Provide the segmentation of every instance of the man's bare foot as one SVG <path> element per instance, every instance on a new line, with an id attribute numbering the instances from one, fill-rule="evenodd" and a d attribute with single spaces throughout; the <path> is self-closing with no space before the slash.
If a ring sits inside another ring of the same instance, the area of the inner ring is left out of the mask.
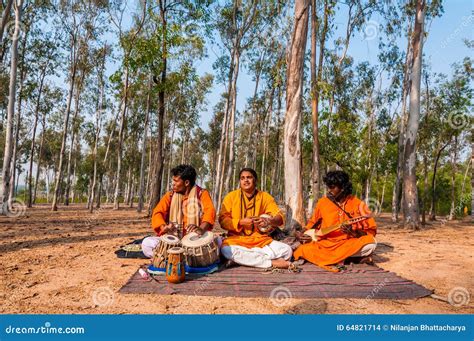
<path id="1" fill-rule="evenodd" d="M 290 262 L 283 259 L 284 258 L 278 258 L 280 259 L 276 259 L 272 260 L 272 267 L 277 268 L 282 268 L 286 269 L 290 266 Z"/>
<path id="2" fill-rule="evenodd" d="M 225 268 L 229 268 L 239 265 L 234 261 L 229 259 L 229 261 L 228 259 L 225 263 Z"/>
<path id="3" fill-rule="evenodd" d="M 372 256 L 368 255 L 370 256 L 363 257 L 360 259 L 359 264 L 364 264 L 373 265 L 375 264 L 373 259 Z"/>

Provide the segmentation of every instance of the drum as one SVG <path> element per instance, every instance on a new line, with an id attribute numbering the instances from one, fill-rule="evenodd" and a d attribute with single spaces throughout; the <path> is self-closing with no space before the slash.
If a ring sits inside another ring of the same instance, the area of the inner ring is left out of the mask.
<path id="1" fill-rule="evenodd" d="M 219 248 L 216 236 L 211 231 L 207 231 L 201 236 L 194 232 L 192 232 L 184 236 L 182 240 L 182 246 L 185 251 L 186 257 L 186 262 L 188 266 L 193 267 L 206 267 L 210 265 L 215 264 L 219 259 Z"/>
<path id="2" fill-rule="evenodd" d="M 181 247 L 173 247 L 167 250 L 166 271 L 166 277 L 168 282 L 177 284 L 183 282 L 185 279 L 185 253 L 184 255 L 185 250 Z"/>
<path id="3" fill-rule="evenodd" d="M 160 242 L 154 251 L 154 255 L 152 263 L 155 268 L 165 268 L 165 264 L 167 257 L 167 251 L 171 248 L 176 246 L 180 246 L 180 241 L 178 237 L 171 235 L 166 234 L 160 237 Z"/>

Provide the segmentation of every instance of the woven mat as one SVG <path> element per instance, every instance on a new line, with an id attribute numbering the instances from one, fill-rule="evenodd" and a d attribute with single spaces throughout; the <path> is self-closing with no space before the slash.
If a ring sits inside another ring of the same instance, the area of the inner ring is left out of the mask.
<path id="1" fill-rule="evenodd" d="M 303 271 L 299 273 L 290 273 L 286 271 L 282 273 L 273 273 L 259 269 L 240 266 L 221 270 L 212 274 L 204 275 L 186 274 L 186 281 L 179 284 L 169 284 L 164 275 L 154 276 L 154 280 L 150 281 L 143 280 L 137 271 L 119 291 L 121 293 L 173 295 L 171 294 L 187 295 L 233 297 L 274 297 L 277 291 L 289 292 L 292 298 L 365 298 L 388 299 L 411 299 L 423 297 L 430 295 L 432 291 L 412 281 L 403 278 L 393 273 L 374 266 L 362 264 L 355 264 L 348 266 L 347 270 L 337 273 L 329 272 L 309 263 L 305 263 L 302 267 Z"/>

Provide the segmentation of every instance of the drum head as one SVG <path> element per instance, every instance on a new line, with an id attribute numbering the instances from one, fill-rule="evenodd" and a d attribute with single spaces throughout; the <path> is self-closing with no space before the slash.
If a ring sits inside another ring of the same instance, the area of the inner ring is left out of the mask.
<path id="1" fill-rule="evenodd" d="M 184 253 L 185 250 L 181 247 L 173 247 L 171 248 L 167 251 L 169 255 L 170 254 L 179 254 Z"/>
<path id="2" fill-rule="evenodd" d="M 172 245 L 179 244 L 179 238 L 173 235 L 166 234 L 166 235 L 161 236 L 162 241 L 163 241 L 168 244 Z"/>
<path id="3" fill-rule="evenodd" d="M 214 233 L 209 231 L 207 231 L 202 235 L 201 236 L 194 232 L 192 232 L 184 236 L 182 240 L 182 245 L 186 247 L 196 247 L 206 245 L 210 243 L 214 240 Z"/>

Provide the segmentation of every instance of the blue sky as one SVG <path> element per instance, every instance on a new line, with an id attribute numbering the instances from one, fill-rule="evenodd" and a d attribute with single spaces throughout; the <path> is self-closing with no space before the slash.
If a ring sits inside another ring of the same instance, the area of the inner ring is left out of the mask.
<path id="1" fill-rule="evenodd" d="M 466 38 L 473 39 L 474 16 L 473 12 L 473 2 L 466 0 L 449 0 L 444 2 L 444 14 L 440 17 L 433 19 L 429 28 L 429 34 L 425 42 L 424 49 L 425 62 L 430 63 L 434 72 L 451 75 L 451 64 L 462 60 L 465 56 L 469 56 L 470 52 L 463 42 Z M 354 58 L 355 64 L 366 60 L 373 64 L 377 63 L 378 45 L 378 39 L 366 40 L 362 34 L 356 31 L 348 50 L 348 54 Z M 242 111 L 248 98 L 252 96 L 254 83 L 244 67 L 242 67 L 238 78 L 237 110 Z M 207 126 L 212 116 L 212 109 L 219 99 L 221 93 L 225 91 L 223 86 L 215 83 L 212 91 L 208 96 L 207 112 L 202 113 L 201 119 L 203 128 Z M 206 72 L 213 73 L 212 64 L 217 57 L 218 49 L 207 44 L 208 58 L 197 63 L 198 71 L 201 75 Z M 343 6 L 336 16 L 335 20 L 336 26 L 336 35 L 332 37 L 344 36 L 347 14 Z M 406 47 L 406 41 L 404 37 L 398 45 L 403 51 Z M 378 18 L 374 17 L 372 22 L 377 22 Z"/>

